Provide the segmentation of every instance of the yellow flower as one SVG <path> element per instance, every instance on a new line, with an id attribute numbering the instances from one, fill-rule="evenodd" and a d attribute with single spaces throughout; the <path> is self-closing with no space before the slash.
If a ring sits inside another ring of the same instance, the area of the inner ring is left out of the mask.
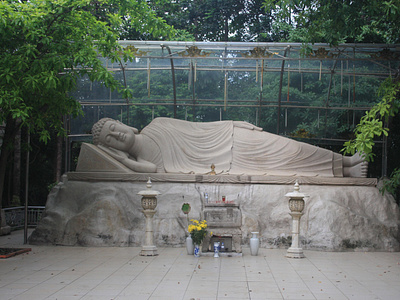
<path id="1" fill-rule="evenodd" d="M 191 221 L 191 224 L 188 225 L 188 230 L 191 236 L 194 243 L 197 244 L 201 244 L 201 243 L 207 234 L 207 229 L 206 231 L 207 225 L 205 220 L 204 220 L 200 222 L 200 221 L 193 219 L 189 221 Z"/>
<path id="2" fill-rule="evenodd" d="M 190 224 L 188 228 L 189 232 L 191 232 L 196 229 L 196 226 L 195 226 L 191 224 L 191 226 Z"/>

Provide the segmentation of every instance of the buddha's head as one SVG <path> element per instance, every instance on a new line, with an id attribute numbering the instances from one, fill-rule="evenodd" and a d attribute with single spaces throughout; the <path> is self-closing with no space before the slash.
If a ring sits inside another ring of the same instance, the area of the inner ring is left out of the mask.
<path id="1" fill-rule="evenodd" d="M 92 129 L 93 141 L 94 145 L 103 145 L 112 148 L 127 152 L 131 149 L 135 141 L 135 133 L 132 127 L 130 127 L 116 120 L 109 118 L 104 118 L 95 123 Z"/>

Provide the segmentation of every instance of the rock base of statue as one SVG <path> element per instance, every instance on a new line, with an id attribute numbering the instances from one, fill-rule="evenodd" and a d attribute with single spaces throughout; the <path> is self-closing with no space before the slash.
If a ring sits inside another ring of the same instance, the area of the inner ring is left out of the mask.
<path id="1" fill-rule="evenodd" d="M 259 232 L 251 232 L 252 236 L 250 240 L 250 251 L 252 256 L 257 256 L 258 254 L 259 246 L 260 244 L 258 236 Z"/>
<path id="2" fill-rule="evenodd" d="M 40 222 L 28 239 L 31 245 L 53 245 L 99 247 L 141 247 L 145 234 L 144 229 L 145 223 L 139 196 L 132 202 L 132 196 L 143 189 L 143 182 L 118 181 L 87 181 L 69 180 L 54 187 L 49 195 L 46 205 L 46 210 Z M 400 251 L 398 237 L 400 233 L 400 210 L 393 197 L 390 193 L 381 194 L 376 186 L 326 185 L 303 184 L 302 191 L 311 196 L 305 200 L 307 207 L 302 218 L 308 221 L 301 224 L 302 237 L 306 237 L 306 243 L 300 245 L 304 250 L 333 251 Z M 258 230 L 262 236 L 261 248 L 290 248 L 288 237 L 291 233 L 291 217 L 288 213 L 288 202 L 281 196 L 293 189 L 291 184 L 260 184 L 258 180 L 253 183 L 232 184 L 227 182 L 218 183 L 226 177 L 216 175 L 212 176 L 204 175 L 204 177 L 216 180 L 215 184 L 209 183 L 161 182 L 154 186 L 162 195 L 162 201 L 158 201 L 157 212 L 154 217 L 154 244 L 158 247 L 185 247 L 187 232 L 185 233 L 186 216 L 181 211 L 183 194 L 185 199 L 191 199 L 193 216 L 199 216 L 204 208 L 204 200 L 200 195 L 208 193 L 210 202 L 218 195 L 226 195 L 227 201 L 234 200 L 240 207 L 242 215 L 241 235 L 240 244 L 249 246 L 250 232 Z M 218 256 L 223 257 L 225 252 L 220 252 Z M 204 249 L 202 257 L 208 254 Z M 192 174 L 183 174 L 188 178 Z M 228 174 L 227 179 L 233 179 Z M 213 256 L 213 250 L 208 255 Z"/>
<path id="3" fill-rule="evenodd" d="M 11 227 L 6 224 L 6 220 L 4 211 L 1 208 L 0 211 L 0 236 L 2 235 L 6 235 L 10 234 L 11 230 Z"/>
<path id="4" fill-rule="evenodd" d="M 201 255 L 201 249 L 200 245 L 195 244 L 194 247 L 194 256 L 196 257 L 200 257 Z"/>
<path id="5" fill-rule="evenodd" d="M 193 255 L 194 253 L 194 246 L 193 241 L 190 235 L 186 238 L 186 244 L 187 254 L 189 255 Z"/>
<path id="6" fill-rule="evenodd" d="M 0 226 L 0 236 L 5 235 L 7 235 L 11 233 L 11 227 L 9 226 L 3 226 L 5 227 Z"/>

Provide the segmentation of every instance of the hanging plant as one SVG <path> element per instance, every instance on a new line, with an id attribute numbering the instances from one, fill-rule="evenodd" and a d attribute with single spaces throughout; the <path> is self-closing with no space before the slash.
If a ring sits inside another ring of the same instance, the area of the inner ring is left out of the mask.
<path id="1" fill-rule="evenodd" d="M 189 213 L 191 209 L 191 207 L 189 203 L 185 203 L 183 204 L 181 209 L 184 214 L 189 214 Z"/>

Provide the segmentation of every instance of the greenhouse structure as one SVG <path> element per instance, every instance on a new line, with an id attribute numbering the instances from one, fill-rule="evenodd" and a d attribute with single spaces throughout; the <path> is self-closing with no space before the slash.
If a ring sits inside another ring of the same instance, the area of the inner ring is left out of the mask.
<path id="1" fill-rule="evenodd" d="M 66 127 L 68 131 L 66 157 L 66 171 L 74 170 L 74 158 L 81 142 L 90 140 L 91 126 L 100 118 L 111 117 L 140 130 L 157 117 L 168 117 L 197 122 L 207 122 L 225 120 L 239 120 L 251 123 L 273 133 L 294 138 L 339 152 L 343 147 L 343 143 L 352 137 L 354 127 L 369 108 L 379 101 L 378 90 L 383 81 L 398 72 L 400 61 L 400 45 L 364 44 L 342 44 L 336 47 L 325 44 L 226 42 L 124 41 L 120 44 L 130 49 L 135 55 L 134 61 L 119 64 L 104 60 L 104 64 L 120 81 L 122 85 L 132 90 L 133 98 L 125 98 L 117 92 L 106 88 L 99 82 L 92 82 L 87 78 L 81 78 L 73 95 L 82 105 L 84 116 L 76 119 L 67 118 Z M 378 152 L 379 176 L 387 174 L 387 144 L 384 138 L 376 141 Z"/>

